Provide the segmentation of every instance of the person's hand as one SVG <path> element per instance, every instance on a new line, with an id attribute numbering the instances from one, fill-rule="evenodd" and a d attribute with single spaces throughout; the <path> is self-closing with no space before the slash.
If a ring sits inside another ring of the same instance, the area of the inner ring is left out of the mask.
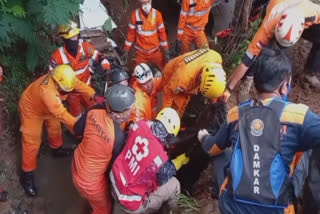
<path id="1" fill-rule="evenodd" d="M 179 155 L 179 156 L 172 160 L 172 162 L 174 165 L 176 169 L 177 170 L 178 170 L 184 165 L 188 163 L 190 159 L 189 160 L 189 156 L 188 158 L 184 152 L 183 154 Z"/>
<path id="2" fill-rule="evenodd" d="M 1 66 L 0 67 L 0 83 L 2 81 L 3 77 L 3 70 Z"/>
<path id="3" fill-rule="evenodd" d="M 164 57 L 165 63 L 169 62 L 170 60 L 170 55 L 168 50 L 164 51 Z"/>
<path id="4" fill-rule="evenodd" d="M 204 137 L 209 135 L 208 131 L 205 129 L 201 129 L 203 130 L 199 130 L 198 134 L 197 138 L 198 137 L 199 142 L 203 142 L 202 141 Z"/>
<path id="5" fill-rule="evenodd" d="M 176 40 L 175 43 L 175 50 L 177 55 L 179 55 L 181 51 L 181 41 L 180 40 Z"/>

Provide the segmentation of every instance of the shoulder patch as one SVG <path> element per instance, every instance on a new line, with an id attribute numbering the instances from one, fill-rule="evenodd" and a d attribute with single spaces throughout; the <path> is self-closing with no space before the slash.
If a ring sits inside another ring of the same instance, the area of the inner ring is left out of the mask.
<path id="1" fill-rule="evenodd" d="M 228 113 L 227 118 L 227 124 L 231 124 L 230 123 L 238 120 L 239 119 L 238 106 L 233 107 Z"/>
<path id="2" fill-rule="evenodd" d="M 288 104 L 287 104 L 283 111 L 280 121 L 283 122 L 295 123 L 299 124 L 303 124 L 305 116 L 309 108 L 309 107 L 303 104 L 298 104 L 290 103 Z"/>
<path id="3" fill-rule="evenodd" d="M 200 57 L 210 51 L 209 50 L 208 48 L 203 48 L 205 49 L 200 49 L 191 55 L 189 55 L 183 58 L 183 59 L 186 65 L 187 64 L 191 62 Z"/>

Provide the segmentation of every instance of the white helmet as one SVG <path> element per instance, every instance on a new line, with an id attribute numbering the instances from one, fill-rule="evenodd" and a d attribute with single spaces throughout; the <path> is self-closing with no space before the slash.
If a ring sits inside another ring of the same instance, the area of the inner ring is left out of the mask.
<path id="1" fill-rule="evenodd" d="M 150 68 L 147 64 L 143 63 L 141 63 L 137 65 L 134 70 L 134 74 L 133 74 L 137 79 L 138 83 L 142 84 L 148 81 L 153 78 L 153 76 L 152 72 Z"/>
<path id="2" fill-rule="evenodd" d="M 297 8 L 289 8 L 291 9 L 286 9 L 281 15 L 281 17 L 275 29 L 275 35 L 276 39 L 281 46 L 288 47 L 293 45 L 299 40 L 304 29 L 305 18 L 303 12 Z"/>

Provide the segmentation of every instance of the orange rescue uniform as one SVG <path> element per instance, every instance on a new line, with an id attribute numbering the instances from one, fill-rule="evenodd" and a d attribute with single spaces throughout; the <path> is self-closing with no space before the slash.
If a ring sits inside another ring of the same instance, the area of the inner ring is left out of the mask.
<path id="1" fill-rule="evenodd" d="M 294 7 L 300 8 L 304 12 L 305 20 L 305 28 L 307 28 L 314 24 L 320 23 L 320 5 L 315 4 L 308 0 L 271 0 L 267 8 L 266 14 L 261 25 L 250 44 L 245 55 L 243 59 L 243 63 L 248 66 L 260 53 L 263 47 L 267 46 L 272 39 L 275 38 L 275 28 L 281 17 L 281 12 L 287 8 Z"/>
<path id="2" fill-rule="evenodd" d="M 161 79 L 160 77 L 154 78 L 152 78 L 153 85 L 151 94 L 149 95 L 145 93 L 145 94 L 149 96 L 147 98 L 150 100 L 152 113 L 152 118 L 153 120 L 156 116 L 158 112 L 157 110 L 158 100 L 158 94 L 160 90 Z M 138 82 L 136 81 L 134 81 L 132 85 L 132 89 L 133 88 L 136 90 L 143 90 L 140 87 Z"/>
<path id="3" fill-rule="evenodd" d="M 21 124 L 20 130 L 22 133 L 22 167 L 23 171 L 27 172 L 35 170 L 36 166 L 36 159 L 41 142 L 41 138 L 44 120 L 46 122 L 48 133 L 48 139 L 50 146 L 54 149 L 59 147 L 62 145 L 62 141 L 60 121 L 61 121 L 71 130 L 76 120 L 65 108 L 61 102 L 67 98 L 67 95 L 61 96 L 56 88 L 54 81 L 49 72 L 49 74 L 42 76 L 28 86 L 23 93 L 19 102 L 19 109 Z M 95 92 L 93 89 L 76 78 L 74 89 L 88 100 L 92 99 Z"/>
<path id="4" fill-rule="evenodd" d="M 206 25 L 208 21 L 208 17 L 210 12 L 211 6 L 215 0 L 183 0 L 182 3 L 179 20 L 178 27 L 177 36 L 177 40 L 181 41 L 181 53 L 185 53 L 188 52 L 193 41 L 195 42 L 196 48 L 208 47 L 208 41 L 206 35 L 204 31 Z"/>
<path id="5" fill-rule="evenodd" d="M 206 48 L 204 49 L 199 49 L 182 55 L 172 60 L 164 67 L 162 80 L 161 84 L 161 88 L 163 88 L 162 100 L 162 104 L 161 109 L 165 107 L 171 107 L 175 109 L 178 113 L 181 118 L 190 99 L 191 95 L 195 95 L 199 92 L 200 82 L 200 76 L 201 70 L 205 63 L 217 63 L 222 64 L 222 59 L 219 53 L 216 52 L 216 51 Z"/>
<path id="6" fill-rule="evenodd" d="M 111 213 L 112 203 L 111 205 L 110 191 L 105 174 L 108 168 L 112 155 L 115 137 L 115 130 L 113 121 L 107 114 L 105 109 L 95 109 L 88 112 L 82 141 L 74 152 L 74 158 L 72 162 L 72 174 L 74 185 L 82 196 L 88 199 L 93 209 L 92 214 L 107 214 Z"/>
<path id="7" fill-rule="evenodd" d="M 49 65 L 50 70 L 54 69 L 57 65 L 66 64 L 70 65 L 75 72 L 77 78 L 88 85 L 91 85 L 91 77 L 89 63 L 90 58 L 98 62 L 102 54 L 99 51 L 95 50 L 94 46 L 86 42 L 82 42 L 82 40 L 79 40 L 78 51 L 76 57 L 74 57 L 67 51 L 66 46 L 61 47 L 52 53 Z M 68 100 L 70 112 L 73 116 L 77 117 L 81 116 L 81 106 L 82 104 L 86 110 L 92 103 L 88 102 L 81 97 L 77 92 L 73 92 L 68 96 Z M 102 59 L 101 63 L 104 70 L 110 69 L 110 65 L 107 59 Z"/>
<path id="8" fill-rule="evenodd" d="M 141 63 L 146 63 L 150 62 L 155 65 L 158 69 L 162 70 L 164 63 L 164 58 L 162 53 L 160 49 L 160 45 L 167 52 L 168 48 L 167 38 L 164 25 L 162 16 L 160 12 L 152 7 L 147 17 L 141 9 L 142 8 L 136 8 L 132 13 L 128 26 L 127 38 L 125 42 L 124 50 L 129 51 L 132 44 L 135 40 L 135 47 L 136 51 L 135 62 L 133 67 Z"/>

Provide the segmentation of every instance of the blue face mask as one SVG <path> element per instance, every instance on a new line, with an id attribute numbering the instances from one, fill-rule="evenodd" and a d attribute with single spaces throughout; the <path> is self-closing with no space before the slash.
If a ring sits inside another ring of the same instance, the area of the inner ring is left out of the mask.
<path id="1" fill-rule="evenodd" d="M 290 93 L 291 88 L 291 84 L 289 83 L 287 83 L 287 88 L 288 92 L 287 95 L 283 94 L 280 96 L 282 96 L 282 100 L 287 101 L 288 94 Z"/>

